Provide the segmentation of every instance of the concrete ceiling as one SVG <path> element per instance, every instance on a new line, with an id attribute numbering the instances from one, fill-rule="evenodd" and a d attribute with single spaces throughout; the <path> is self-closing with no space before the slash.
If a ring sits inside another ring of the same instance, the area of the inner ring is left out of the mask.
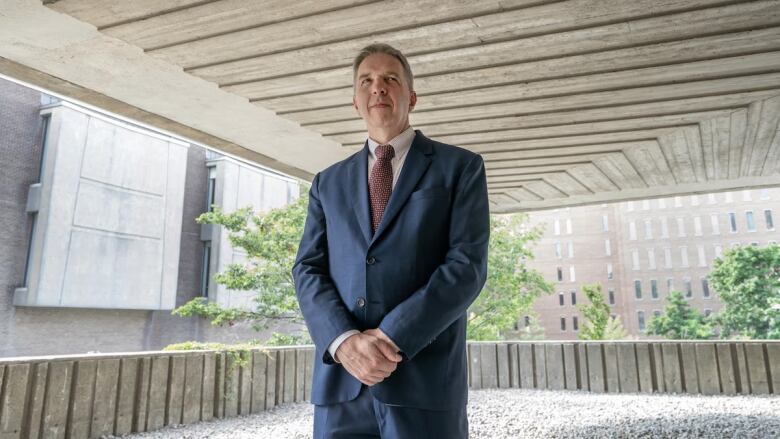
<path id="1" fill-rule="evenodd" d="M 351 107 L 351 60 L 360 48 L 376 40 L 393 44 L 409 55 L 419 99 L 411 124 L 429 136 L 482 153 L 486 161 L 492 210 L 499 213 L 666 195 L 780 184 L 780 0 L 743 1 L 705 0 L 385 0 L 185 0 L 116 2 L 109 0 L 48 0 L 48 10 L 37 2 L 0 0 L 18 7 L 17 19 L 39 16 L 64 28 L 63 22 L 87 35 L 59 44 L 57 32 L 36 30 L 25 37 L 50 50 L 37 52 L 38 57 L 56 53 L 61 65 L 88 59 L 77 70 L 25 58 L 17 36 L 15 50 L 6 50 L 0 8 L 0 68 L 34 82 L 28 68 L 36 69 L 47 87 L 65 79 L 89 103 L 98 91 L 109 108 L 305 178 L 363 146 L 364 126 Z M 119 50 L 124 72 L 102 64 L 102 75 L 91 75 L 88 69 L 111 60 Z M 141 89 L 136 81 L 153 82 Z M 41 42 L 41 34 L 56 41 Z"/>

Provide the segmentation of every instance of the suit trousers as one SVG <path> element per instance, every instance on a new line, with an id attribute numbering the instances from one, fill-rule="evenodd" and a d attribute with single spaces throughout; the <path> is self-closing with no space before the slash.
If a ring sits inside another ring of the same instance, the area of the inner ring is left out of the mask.
<path id="1" fill-rule="evenodd" d="M 370 438 L 393 439 L 468 439 L 468 424 L 466 406 L 452 410 L 429 410 L 384 404 L 373 397 L 367 386 L 363 385 L 357 398 L 350 401 L 327 405 L 315 405 L 314 414 L 314 439 L 366 439 Z"/>

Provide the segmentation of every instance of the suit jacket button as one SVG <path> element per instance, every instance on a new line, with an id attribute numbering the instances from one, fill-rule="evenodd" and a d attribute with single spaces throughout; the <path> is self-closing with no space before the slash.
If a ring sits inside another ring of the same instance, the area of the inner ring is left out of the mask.
<path id="1" fill-rule="evenodd" d="M 361 308 L 365 307 L 365 299 L 361 297 L 357 299 L 357 305 L 360 309 Z"/>
<path id="2" fill-rule="evenodd" d="M 366 262 L 367 262 L 368 265 L 373 265 L 376 261 L 375 257 L 372 256 L 368 258 Z"/>

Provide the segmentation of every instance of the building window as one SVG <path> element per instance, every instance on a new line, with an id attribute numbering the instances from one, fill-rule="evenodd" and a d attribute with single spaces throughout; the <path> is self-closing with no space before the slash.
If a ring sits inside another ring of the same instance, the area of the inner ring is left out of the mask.
<path id="1" fill-rule="evenodd" d="M 609 304 L 611 305 L 615 305 L 615 294 L 614 289 L 609 288 L 608 293 Z"/>
<path id="2" fill-rule="evenodd" d="M 636 299 L 642 299 L 642 295 L 641 280 L 636 280 L 634 281 L 635 291 L 635 295 Z"/>
<path id="3" fill-rule="evenodd" d="M 666 208 L 666 204 L 665 199 L 661 198 L 657 200 L 658 207 L 659 209 L 663 209 Z"/>
<path id="4" fill-rule="evenodd" d="M 712 234 L 715 235 L 719 235 L 720 233 L 719 226 L 719 222 L 718 215 L 716 214 L 711 214 L 711 222 Z"/>
<path id="5" fill-rule="evenodd" d="M 658 220 L 660 221 L 661 231 L 661 238 L 667 238 L 669 237 L 668 228 L 668 220 L 666 217 L 662 217 Z"/>
<path id="6" fill-rule="evenodd" d="M 608 232 L 609 230 L 609 219 L 608 215 L 604 214 L 602 217 L 602 228 L 604 232 Z"/>
<path id="7" fill-rule="evenodd" d="M 576 316 L 572 316 L 572 327 L 574 331 L 578 331 L 578 317 Z"/>
<path id="8" fill-rule="evenodd" d="M 677 207 L 682 207 L 682 198 L 679 196 L 675 196 L 674 199 L 674 206 Z"/>
<path id="9" fill-rule="evenodd" d="M 557 280 L 560 282 L 564 281 L 563 280 L 563 276 L 562 267 L 557 267 Z"/>
<path id="10" fill-rule="evenodd" d="M 634 221 L 630 221 L 632 222 L 629 222 L 629 239 L 632 240 L 636 240 L 637 238 L 636 229 L 636 225 Z"/>
<path id="11" fill-rule="evenodd" d="M 201 297 L 209 297 L 210 270 L 211 250 L 211 241 L 205 241 L 204 245 L 202 261 L 201 280 Z"/>
<path id="12" fill-rule="evenodd" d="M 650 248 L 651 249 L 647 249 L 648 267 L 648 269 L 652 269 L 650 270 L 656 269 L 656 265 L 655 258 L 654 249 Z"/>
<path id="13" fill-rule="evenodd" d="M 610 239 L 606 239 L 605 242 L 605 255 L 607 256 L 611 256 L 611 246 Z"/>
<path id="14" fill-rule="evenodd" d="M 672 278 L 667 278 L 667 294 L 671 293 L 674 289 L 674 279 Z"/>
<path id="15" fill-rule="evenodd" d="M 715 257 L 719 258 L 720 257 L 722 256 L 722 246 L 718 244 L 716 244 L 715 246 L 714 244 Z"/>
<path id="16" fill-rule="evenodd" d="M 729 219 L 730 231 L 733 233 L 737 232 L 736 214 L 734 212 L 730 212 L 729 214 L 728 212 Z"/>
<path id="17" fill-rule="evenodd" d="M 651 298 L 654 299 L 658 299 L 659 297 L 657 282 L 657 280 L 653 279 L 649 282 L 651 282 Z"/>
<path id="18" fill-rule="evenodd" d="M 714 193 L 710 193 L 707 197 L 708 201 L 708 204 L 716 204 L 717 200 L 716 201 L 716 196 Z"/>
<path id="19" fill-rule="evenodd" d="M 686 236 L 685 229 L 684 218 L 677 218 L 676 221 L 677 221 L 678 237 L 684 237 Z"/>
<path id="20" fill-rule="evenodd" d="M 567 218 L 566 221 L 566 233 L 568 234 L 572 234 L 572 220 L 569 218 Z"/>
<path id="21" fill-rule="evenodd" d="M 645 316 L 644 311 L 638 311 L 637 313 L 639 330 L 643 332 L 645 331 Z"/>
<path id="22" fill-rule="evenodd" d="M 725 202 L 727 203 L 731 203 L 733 200 L 733 196 L 732 192 L 726 192 L 724 198 Z"/>
<path id="23" fill-rule="evenodd" d="M 746 211 L 746 225 L 748 232 L 752 232 L 756 231 L 756 228 L 754 219 L 754 215 L 753 211 Z"/>
<path id="24" fill-rule="evenodd" d="M 608 263 L 607 266 L 607 274 L 608 280 L 612 280 L 613 278 L 613 268 L 611 263 Z"/>
<path id="25" fill-rule="evenodd" d="M 645 230 L 645 239 L 652 239 L 653 237 L 652 221 L 650 219 L 646 219 L 644 220 Z"/>
<path id="26" fill-rule="evenodd" d="M 646 199 L 642 201 L 642 210 L 649 210 L 650 208 L 650 200 Z"/>
<path id="27" fill-rule="evenodd" d="M 699 200 L 698 195 L 691 195 L 690 197 L 690 201 L 692 206 L 698 206 L 699 204 Z"/>
<path id="28" fill-rule="evenodd" d="M 770 198 L 769 195 L 769 191 L 765 188 L 760 190 L 760 194 L 759 196 L 761 200 L 767 200 Z"/>
<path id="29" fill-rule="evenodd" d="M 561 232 L 560 225 L 560 221 L 559 219 L 555 219 L 554 222 L 554 235 L 560 235 L 560 230 Z"/>
<path id="30" fill-rule="evenodd" d="M 577 304 L 576 291 L 570 291 L 571 303 L 571 305 L 575 305 Z"/>
<path id="31" fill-rule="evenodd" d="M 750 190 L 743 190 L 743 201 L 751 201 L 752 199 Z"/>
<path id="32" fill-rule="evenodd" d="M 568 257 L 570 258 L 574 258 L 574 246 L 572 241 L 571 240 L 568 244 Z"/>
<path id="33" fill-rule="evenodd" d="M 773 220 L 772 216 L 772 212 L 770 209 L 766 209 L 765 211 L 764 209 L 764 213 L 766 228 L 768 230 L 774 230 Z"/>
<path id="34" fill-rule="evenodd" d="M 531 324 L 531 320 L 529 315 L 525 315 L 524 318 L 524 325 L 525 327 L 529 327 Z"/>
<path id="35" fill-rule="evenodd" d="M 208 176 L 207 199 L 207 208 L 210 213 L 214 210 L 216 187 L 216 166 L 210 166 L 208 169 Z"/>
<path id="36" fill-rule="evenodd" d="M 575 268 L 574 266 L 570 266 L 570 282 L 575 282 L 576 280 L 575 272 Z"/>
<path id="37" fill-rule="evenodd" d="M 565 305 L 565 301 L 564 292 L 560 291 L 562 292 L 559 292 L 559 306 L 563 306 Z"/>
<path id="38" fill-rule="evenodd" d="M 637 249 L 633 249 L 632 252 L 632 269 L 635 270 L 640 270 L 639 254 Z"/>
<path id="39" fill-rule="evenodd" d="M 555 257 L 560 259 L 562 256 L 561 243 L 556 241 L 554 244 Z"/>
<path id="40" fill-rule="evenodd" d="M 753 241 L 749 244 L 751 244 L 751 246 L 757 247 L 759 246 L 759 242 L 755 241 Z"/>
<path id="41" fill-rule="evenodd" d="M 702 236 L 702 226 L 701 219 L 698 215 L 693 218 L 694 220 L 694 232 L 695 236 Z"/>
<path id="42" fill-rule="evenodd" d="M 693 295 L 692 288 L 691 279 L 687 277 L 685 277 L 684 279 L 683 277 L 685 292 L 685 297 L 690 299 Z"/>
<path id="43" fill-rule="evenodd" d="M 688 250 L 686 246 L 682 246 L 681 248 L 680 246 L 681 266 L 683 267 L 687 267 L 689 266 L 688 255 Z"/>
<path id="44" fill-rule="evenodd" d="M 702 267 L 706 267 L 707 265 L 705 250 L 703 246 L 698 244 L 697 248 L 698 254 L 698 258 L 699 266 Z"/>
<path id="45" fill-rule="evenodd" d="M 564 317 L 560 317 L 560 323 L 561 331 L 566 331 L 566 318 Z"/>
<path id="46" fill-rule="evenodd" d="M 704 315 L 705 317 L 709 317 L 712 313 L 712 310 L 710 309 L 706 309 L 705 307 L 704 311 Z"/>
<path id="47" fill-rule="evenodd" d="M 672 262 L 671 249 L 669 248 L 664 248 L 664 264 L 665 268 L 671 268 L 672 266 Z"/>
<path id="48" fill-rule="evenodd" d="M 742 245 L 738 242 L 732 242 L 731 244 L 731 248 L 734 249 L 734 248 L 738 248 Z"/>
<path id="49" fill-rule="evenodd" d="M 659 310 L 654 310 L 653 312 L 653 316 L 656 317 L 660 317 L 661 315 L 661 311 Z"/>
<path id="50" fill-rule="evenodd" d="M 710 292 L 708 279 L 705 277 L 701 277 L 702 294 L 704 298 L 709 298 L 710 296 Z"/>

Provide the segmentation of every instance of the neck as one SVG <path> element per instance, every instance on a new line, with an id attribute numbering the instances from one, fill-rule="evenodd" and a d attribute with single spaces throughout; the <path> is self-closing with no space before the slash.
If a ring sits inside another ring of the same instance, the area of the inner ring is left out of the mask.
<path id="1" fill-rule="evenodd" d="M 370 138 L 380 144 L 387 144 L 391 140 L 396 137 L 407 129 L 408 129 L 410 125 L 408 121 L 407 121 L 400 130 L 396 128 L 369 128 L 368 133 Z"/>

